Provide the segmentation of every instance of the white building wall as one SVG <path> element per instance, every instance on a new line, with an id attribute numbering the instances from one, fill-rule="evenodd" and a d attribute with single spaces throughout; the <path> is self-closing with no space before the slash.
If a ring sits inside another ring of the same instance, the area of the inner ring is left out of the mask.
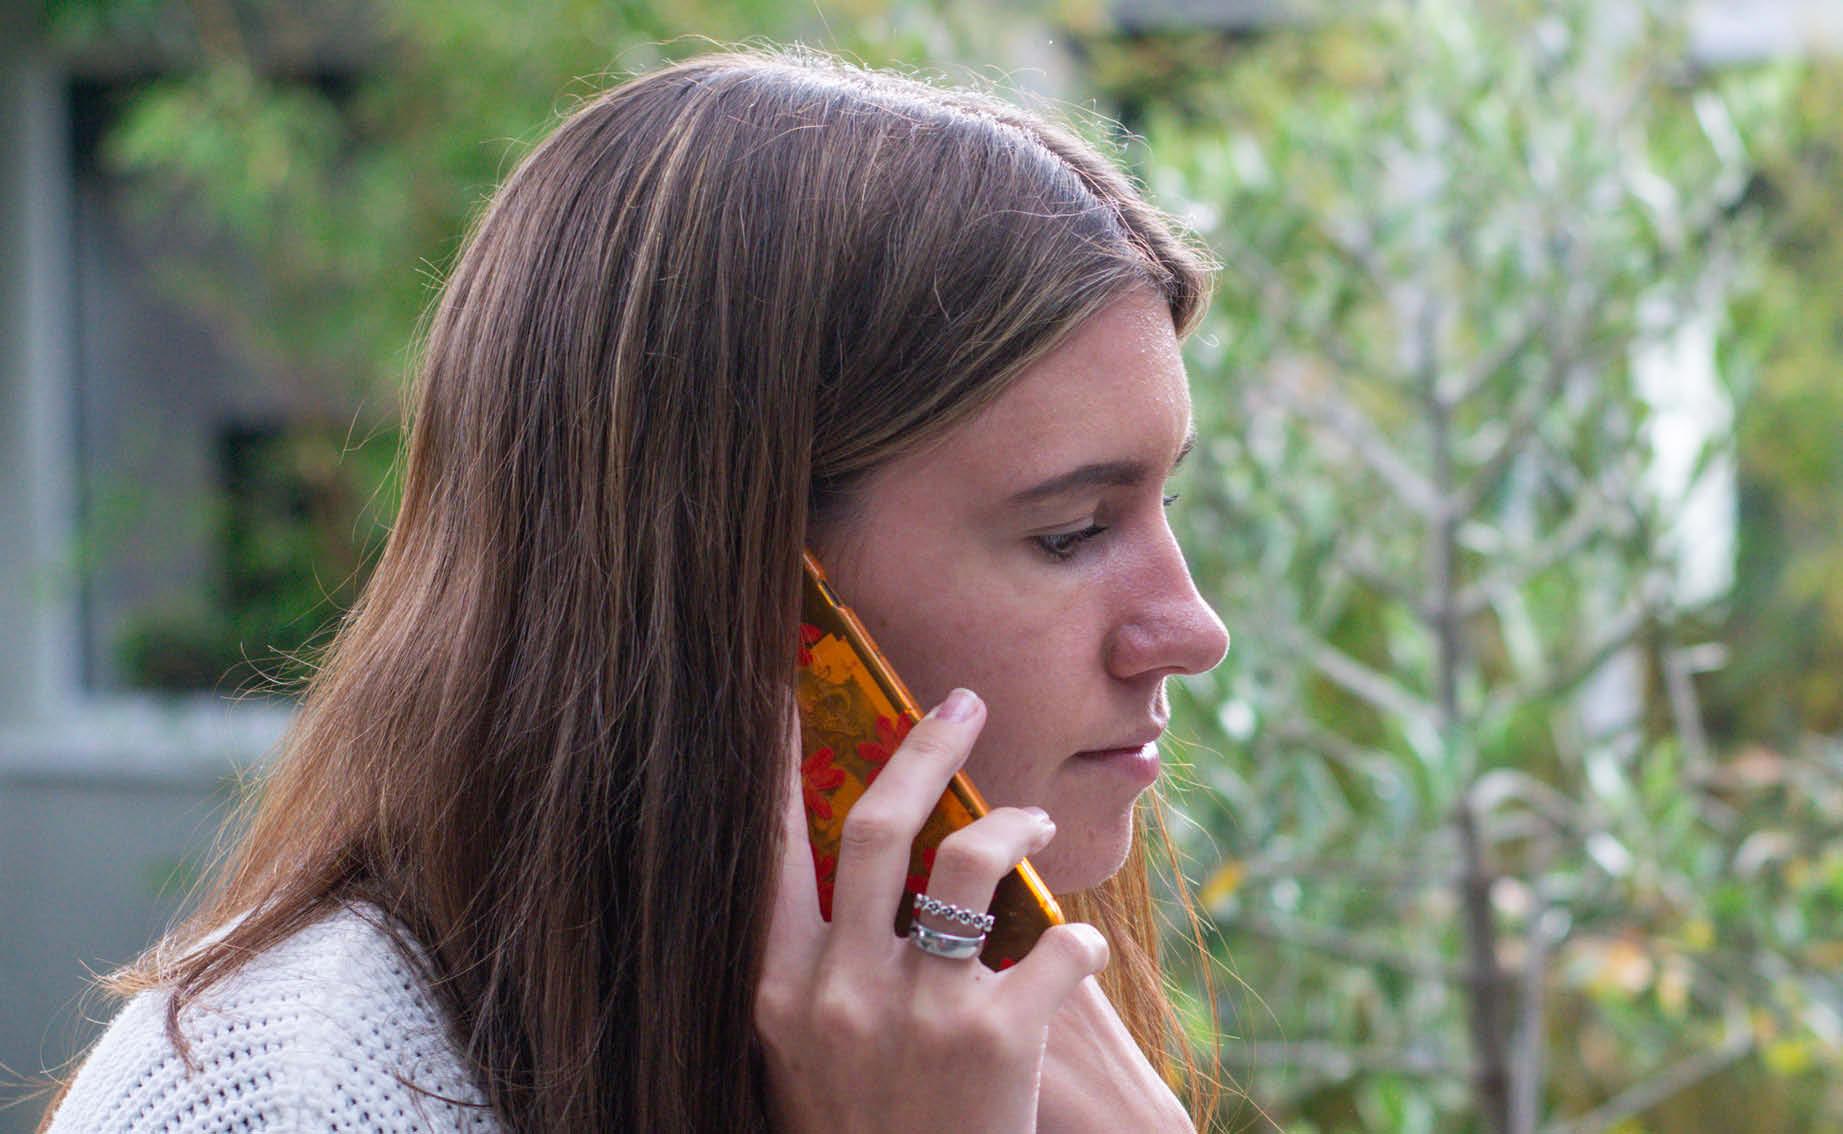
<path id="1" fill-rule="evenodd" d="M 77 291 L 68 74 L 29 34 L 35 5 L 22 22 L 0 9 L 0 231 L 0 1085 L 0 1102 L 9 1102 L 19 1081 L 60 1065 L 85 1045 L 114 1007 L 85 993 L 93 975 L 132 959 L 172 917 L 232 796 L 237 775 L 271 749 L 289 717 L 285 707 L 229 704 L 212 697 L 172 700 L 99 694 L 84 685 L 81 610 L 74 566 L 79 509 Z M 30 1131 L 36 1126 L 37 1105 L 0 1107 L 0 1134 Z"/>

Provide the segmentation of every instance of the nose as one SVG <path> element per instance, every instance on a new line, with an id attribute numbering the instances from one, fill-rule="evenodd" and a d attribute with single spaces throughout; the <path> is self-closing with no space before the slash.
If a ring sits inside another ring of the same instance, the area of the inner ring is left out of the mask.
<path id="1" fill-rule="evenodd" d="M 1229 635 L 1222 621 L 1198 593 L 1180 548 L 1167 527 L 1156 553 L 1131 573 L 1124 589 L 1121 617 L 1110 632 L 1106 644 L 1107 666 L 1112 676 L 1124 680 L 1154 674 L 1161 676 L 1195 674 L 1208 671 L 1221 661 L 1229 648 Z"/>

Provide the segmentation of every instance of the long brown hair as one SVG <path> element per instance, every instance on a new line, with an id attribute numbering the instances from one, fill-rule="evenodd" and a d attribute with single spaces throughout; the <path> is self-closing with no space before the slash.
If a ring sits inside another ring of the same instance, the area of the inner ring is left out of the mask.
<path id="1" fill-rule="evenodd" d="M 402 509 L 380 563 L 325 658 L 243 835 L 196 914 L 117 982 L 120 990 L 172 985 L 168 1031 L 181 1046 L 180 1009 L 253 955 L 346 902 L 374 904 L 416 952 L 493 1109 L 511 1129 L 765 1130 L 750 1008 L 778 856 L 781 737 L 788 735 L 801 548 L 812 525 L 846 513 L 865 473 L 979 410 L 1076 325 L 1131 287 L 1156 288 L 1183 334 L 1206 302 L 1206 262 L 1101 154 L 1072 134 L 985 94 L 948 90 L 803 52 L 709 54 L 629 81 L 582 105 L 519 164 L 475 224 L 430 322 L 410 414 Z M 1188 1058 L 1162 985 L 1142 845 L 1118 878 L 1073 903 L 1113 940 L 1110 990 L 1137 1039 L 1159 1060 Z"/>

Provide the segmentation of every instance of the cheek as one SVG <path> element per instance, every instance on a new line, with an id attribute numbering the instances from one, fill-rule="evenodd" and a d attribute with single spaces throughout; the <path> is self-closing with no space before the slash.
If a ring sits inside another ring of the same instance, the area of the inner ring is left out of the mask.
<path id="1" fill-rule="evenodd" d="M 1048 774 L 1044 758 L 1060 741 L 1044 729 L 1063 712 L 1054 699 L 1066 696 L 1064 674 L 1045 672 L 1038 651 L 1046 646 L 1038 623 L 1021 624 L 1015 605 L 980 602 L 983 592 L 953 594 L 937 580 L 932 588 L 908 592 L 915 596 L 907 606 L 895 607 L 882 595 L 877 616 L 859 613 L 924 713 L 959 685 L 976 691 L 988 705 L 987 722 L 966 765 L 967 775 L 994 806 L 1033 802 L 1041 780 Z"/>
<path id="2" fill-rule="evenodd" d="M 1077 747 L 1076 738 L 1088 722 L 1083 718 L 1105 694 L 1096 649 L 1079 622 L 1042 617 L 1020 620 L 1016 608 L 963 621 L 958 638 L 946 645 L 956 653 L 957 665 L 942 687 L 942 694 L 953 684 L 968 684 L 983 696 L 989 708 L 987 723 L 967 764 L 967 773 L 992 805 L 1054 804 L 1048 794 L 1063 759 Z"/>
<path id="3" fill-rule="evenodd" d="M 882 631 L 873 622 L 871 630 L 925 713 L 957 686 L 970 687 L 985 699 L 990 709 L 1003 700 L 1003 689 L 993 687 L 1003 683 L 1006 634 L 994 627 L 991 621 L 965 605 L 936 601 L 919 602 L 892 618 L 881 620 Z"/>
<path id="4" fill-rule="evenodd" d="M 860 554 L 841 556 L 834 577 L 924 713 L 959 685 L 974 689 L 988 704 L 988 721 L 967 764 L 967 773 L 993 806 L 1053 802 L 1045 797 L 1062 759 L 1089 740 L 1109 691 L 1103 665 L 1104 597 L 1110 591 L 1100 580 L 998 560 L 981 548 L 948 548 L 945 540 L 903 541 L 901 532 L 849 549 Z"/>

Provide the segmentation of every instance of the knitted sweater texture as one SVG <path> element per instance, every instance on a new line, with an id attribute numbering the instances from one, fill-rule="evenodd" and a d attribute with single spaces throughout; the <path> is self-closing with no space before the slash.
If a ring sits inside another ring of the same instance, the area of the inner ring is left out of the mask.
<path id="1" fill-rule="evenodd" d="M 132 999 L 93 1048 L 52 1122 L 51 1134 L 263 1132 L 382 1131 L 498 1132 L 500 1128 L 446 1035 L 437 1003 L 382 929 L 348 909 L 303 930 L 255 958 L 181 1014 L 181 1030 L 190 1045 L 194 1068 L 189 1071 L 164 1033 L 168 992 L 152 990 Z"/>

